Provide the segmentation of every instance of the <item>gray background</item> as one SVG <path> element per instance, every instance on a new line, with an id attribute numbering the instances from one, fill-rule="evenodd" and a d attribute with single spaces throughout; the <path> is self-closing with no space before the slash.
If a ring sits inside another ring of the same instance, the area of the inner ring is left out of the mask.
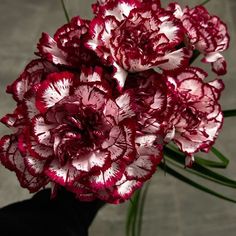
<path id="1" fill-rule="evenodd" d="M 236 235 L 236 205 L 217 199 L 190 187 L 167 175 L 160 171 L 153 177 L 144 214 L 144 222 L 143 235 L 150 236 L 158 235 L 173 236 L 173 235 L 180 236 L 203 236 L 207 235 L 222 236 L 232 236 Z M 22 71 L 27 62 L 34 57 L 33 53 L 36 49 L 36 43 L 40 36 L 42 31 L 48 32 L 52 35 L 58 27 L 65 23 L 64 17 L 59 0 L 42 0 L 38 1 L 34 0 L 0 0 L 0 107 L 0 115 L 3 116 L 4 114 L 12 111 L 15 105 L 11 97 L 5 94 L 5 87 L 17 78 L 18 74 Z M 223 94 L 221 101 L 224 109 L 232 108 L 236 108 L 236 98 L 235 94 L 236 84 L 236 48 L 235 44 L 236 0 L 212 0 L 207 6 L 210 12 L 220 16 L 228 25 L 231 36 L 231 48 L 225 55 L 228 61 L 229 72 L 225 79 L 226 90 Z M 92 236 L 107 236 L 112 234 L 114 236 L 124 236 L 126 208 L 127 204 L 123 204 L 117 206 L 109 205 L 105 206 L 99 213 L 90 230 Z M 0 167 L 0 207 L 13 202 L 25 199 L 30 197 L 28 191 L 20 187 L 14 174 Z M 236 129 L 235 124 L 235 119 L 228 117 L 216 145 L 231 159 L 230 167 L 222 173 L 236 179 L 235 134 Z M 65 0 L 71 16 L 80 14 L 82 17 L 91 18 L 90 7 L 91 0 Z M 236 198 L 236 191 L 221 188 L 211 185 L 214 189 L 222 191 L 232 197 Z M 193 6 L 201 0 L 183 0 L 179 1 L 183 5 L 188 4 Z M 0 133 L 3 134 L 9 130 L 0 124 Z"/>

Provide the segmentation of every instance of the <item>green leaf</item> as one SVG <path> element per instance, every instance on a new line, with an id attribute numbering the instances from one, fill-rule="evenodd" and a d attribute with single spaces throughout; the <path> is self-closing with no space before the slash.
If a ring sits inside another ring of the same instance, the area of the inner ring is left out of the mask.
<path id="1" fill-rule="evenodd" d="M 132 198 L 132 204 L 129 205 L 128 210 L 127 218 L 126 223 L 126 235 L 129 236 L 141 236 L 142 226 L 143 212 L 145 204 L 146 198 L 148 192 L 149 182 L 147 182 L 143 187 L 135 192 L 133 197 Z"/>
<path id="2" fill-rule="evenodd" d="M 225 169 L 228 165 L 229 161 L 225 156 L 217 150 L 219 152 L 217 153 L 221 155 L 216 155 L 216 151 L 215 154 L 212 150 L 216 150 L 216 148 L 215 148 L 211 150 L 215 156 L 222 161 L 220 162 L 218 162 L 210 160 L 203 159 L 202 157 L 196 156 L 195 157 L 195 163 L 201 164 L 202 166 L 206 166 L 214 168 L 221 168 Z M 185 155 L 178 149 L 174 146 L 173 145 L 169 145 L 165 147 L 165 150 L 172 153 L 173 155 L 177 155 L 182 156 L 182 159 L 185 160 Z"/>
<path id="3" fill-rule="evenodd" d="M 213 147 L 212 146 L 211 150 L 214 155 L 215 153 L 215 156 L 219 158 L 222 162 L 223 164 L 224 162 L 225 168 L 227 167 L 229 163 L 229 159 L 224 156 L 217 148 Z"/>
<path id="4" fill-rule="evenodd" d="M 136 232 L 137 221 L 138 213 L 137 215 L 139 203 L 141 190 L 137 190 L 135 193 L 134 200 L 135 198 L 135 206 L 133 210 L 134 212 L 133 217 L 131 234 L 132 236 L 136 236 L 137 235 Z"/>
<path id="5" fill-rule="evenodd" d="M 61 0 L 62 7 L 67 21 L 69 23 L 70 22 L 70 18 L 67 10 L 65 5 L 64 0 Z"/>
<path id="6" fill-rule="evenodd" d="M 212 167 L 213 168 L 221 168 L 225 169 L 228 165 L 229 163 L 229 159 L 224 156 L 219 150 L 214 147 L 212 147 L 211 152 L 222 162 L 217 162 L 209 160 L 204 159 L 200 157 L 196 157 L 195 159 L 196 163 L 200 164 L 204 166 Z"/>
<path id="7" fill-rule="evenodd" d="M 138 207 L 140 196 L 140 191 L 142 190 L 137 190 L 132 198 L 132 202 L 133 203 L 129 204 L 127 217 L 126 224 L 126 235 L 128 236 L 133 235 L 131 236 L 136 236 L 136 229 L 137 215 Z"/>
<path id="8" fill-rule="evenodd" d="M 168 158 L 168 163 L 170 163 L 176 167 L 181 169 L 189 173 L 210 181 L 225 186 L 233 188 L 236 188 L 236 181 L 230 179 L 226 177 L 208 169 L 204 167 L 197 165 L 193 164 L 195 165 L 191 168 L 186 168 L 182 165 L 178 164 L 171 159 L 170 161 Z"/>
<path id="9" fill-rule="evenodd" d="M 170 161 L 170 160 L 180 164 L 181 168 L 188 172 L 192 174 L 194 174 L 205 179 L 207 179 L 213 182 L 215 182 L 221 185 L 227 186 L 232 188 L 236 188 L 236 181 L 235 181 L 224 176 L 215 172 L 196 162 L 193 164 L 192 168 L 185 168 L 185 155 L 182 153 L 178 151 L 173 150 L 167 147 L 165 147 L 164 152 L 166 156 L 166 161 Z M 219 155 L 223 155 L 215 148 L 213 148 L 213 151 Z M 226 157 L 221 157 L 225 162 L 227 161 L 223 159 Z"/>
<path id="10" fill-rule="evenodd" d="M 126 236 L 130 236 L 131 231 L 131 227 L 133 219 L 133 203 L 134 202 L 130 201 L 127 211 L 126 227 Z"/>
<path id="11" fill-rule="evenodd" d="M 236 109 L 232 109 L 234 110 L 227 110 L 223 111 L 224 118 L 231 117 L 232 117 L 236 116 Z"/>
<path id="12" fill-rule="evenodd" d="M 142 188 L 140 201 L 139 202 L 138 220 L 137 223 L 137 236 L 141 236 L 142 228 L 143 216 L 143 212 L 145 204 L 148 191 L 150 183 L 150 181 L 148 181 Z"/>
<path id="13" fill-rule="evenodd" d="M 199 57 L 201 53 L 197 50 L 195 50 L 193 51 L 193 55 L 190 60 L 190 62 L 189 60 L 190 65 Z"/>
<path id="14" fill-rule="evenodd" d="M 209 2 L 211 1 L 209 0 L 205 0 L 205 1 L 200 4 L 200 5 L 204 6 L 205 5 Z"/>
<path id="15" fill-rule="evenodd" d="M 183 175 L 178 172 L 172 168 L 168 165 L 166 163 L 165 170 L 166 172 L 171 175 L 183 182 L 192 186 L 202 191 L 212 195 L 214 196 L 230 202 L 236 203 L 236 200 L 223 195 L 204 186 L 198 183 Z M 163 163 L 162 163 L 158 166 L 162 169 L 164 169 Z"/>

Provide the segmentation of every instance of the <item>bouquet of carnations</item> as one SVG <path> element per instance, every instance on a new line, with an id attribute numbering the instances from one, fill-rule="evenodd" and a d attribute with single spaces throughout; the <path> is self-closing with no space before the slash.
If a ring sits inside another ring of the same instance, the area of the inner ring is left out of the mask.
<path id="1" fill-rule="evenodd" d="M 229 46 L 229 37 L 226 25 L 216 16 L 212 16 L 202 5 L 191 8 L 182 8 L 176 3 L 172 3 L 163 9 L 159 0 L 98 0 L 92 7 L 95 17 L 91 20 L 86 20 L 76 16 L 56 31 L 53 38 L 44 32 L 39 41 L 36 54 L 38 58 L 31 61 L 17 80 L 7 87 L 7 92 L 12 95 L 17 104 L 16 109 L 2 118 L 1 122 L 11 129 L 12 133 L 1 138 L 0 145 L 0 158 L 3 165 L 16 173 L 22 187 L 28 188 L 32 192 L 38 191 L 50 183 L 52 187 L 52 194 L 56 195 L 57 190 L 62 187 L 71 192 L 81 201 L 92 201 L 97 198 L 109 203 L 120 203 L 132 197 L 133 193 L 149 180 L 159 167 L 174 175 L 176 172 L 165 163 L 168 158 L 175 162 L 209 177 L 211 172 L 205 166 L 224 165 L 228 161 L 218 150 L 212 147 L 222 126 L 224 115 L 218 102 L 224 86 L 223 80 L 214 78 L 207 79 L 208 75 L 203 69 L 191 65 L 199 55 L 203 63 L 208 63 L 217 77 L 226 74 L 226 62 L 222 54 Z M 223 164 L 193 156 L 198 152 L 208 152 L 213 151 Z M 214 175 L 214 180 L 219 182 L 220 175 Z M 227 184 L 227 178 L 221 182 Z"/>

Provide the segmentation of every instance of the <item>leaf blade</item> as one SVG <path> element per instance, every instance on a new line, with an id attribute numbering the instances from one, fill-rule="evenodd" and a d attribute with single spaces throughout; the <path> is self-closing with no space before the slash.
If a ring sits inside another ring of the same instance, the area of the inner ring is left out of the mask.
<path id="1" fill-rule="evenodd" d="M 233 110 L 224 110 L 223 113 L 224 118 L 233 117 L 235 117 L 236 115 L 236 109 L 231 109 Z"/>
<path id="2" fill-rule="evenodd" d="M 70 22 L 70 18 L 67 10 L 65 5 L 64 0 L 61 0 L 61 4 L 65 15 L 65 17 L 68 23 Z"/>
<path id="3" fill-rule="evenodd" d="M 233 203 L 236 203 L 236 200 L 223 195 L 204 186 L 190 179 L 176 171 L 168 165 L 166 163 L 166 165 L 165 169 L 167 173 L 173 176 L 181 181 L 194 187 L 202 191 L 219 198 Z M 164 169 L 162 163 L 158 166 L 162 169 Z"/>

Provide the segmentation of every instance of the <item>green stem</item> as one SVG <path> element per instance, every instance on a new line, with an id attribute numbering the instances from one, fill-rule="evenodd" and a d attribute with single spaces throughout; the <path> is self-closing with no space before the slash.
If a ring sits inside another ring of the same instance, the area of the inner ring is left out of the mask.
<path id="1" fill-rule="evenodd" d="M 223 111 L 224 116 L 225 118 L 230 117 L 236 116 L 236 109 L 232 109 L 234 110 L 227 110 Z"/>
<path id="2" fill-rule="evenodd" d="M 201 6 L 208 4 L 206 3 L 210 2 L 210 0 L 205 0 L 204 2 L 199 5 L 203 5 Z"/>
<path id="3" fill-rule="evenodd" d="M 190 60 L 190 65 L 199 57 L 201 53 L 197 50 L 194 50 L 193 53 L 193 55 Z"/>
<path id="4" fill-rule="evenodd" d="M 145 204 L 148 191 L 150 183 L 150 181 L 148 181 L 143 188 L 144 188 L 141 198 L 140 203 L 139 215 L 138 219 L 137 232 L 137 236 L 141 236 L 142 229 L 143 217 L 144 206 Z"/>
<path id="5" fill-rule="evenodd" d="M 62 7 L 67 21 L 69 23 L 70 22 L 70 18 L 67 10 L 65 5 L 64 0 L 61 0 Z"/>

